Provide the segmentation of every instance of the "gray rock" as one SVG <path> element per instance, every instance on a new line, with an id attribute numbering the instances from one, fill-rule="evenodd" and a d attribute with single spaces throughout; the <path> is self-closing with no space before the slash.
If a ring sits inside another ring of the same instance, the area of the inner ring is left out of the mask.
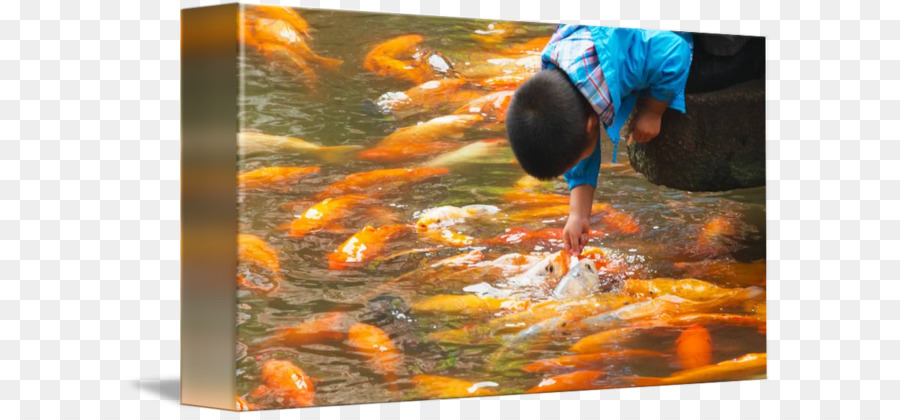
<path id="1" fill-rule="evenodd" d="M 655 184 L 688 191 L 717 191 L 765 185 L 765 81 L 760 79 L 743 83 L 718 91 L 686 95 L 687 115 L 670 109 L 664 113 L 660 135 L 650 142 L 641 144 L 634 143 L 626 148 L 633 168 L 646 176 L 649 181 Z"/>

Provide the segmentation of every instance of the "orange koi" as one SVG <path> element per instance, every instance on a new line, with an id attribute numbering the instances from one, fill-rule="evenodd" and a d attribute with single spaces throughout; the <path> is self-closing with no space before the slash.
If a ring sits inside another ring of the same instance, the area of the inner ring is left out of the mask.
<path id="1" fill-rule="evenodd" d="M 392 158 L 396 160 L 408 159 L 412 157 L 418 157 L 441 153 L 448 150 L 436 148 L 435 143 L 449 138 L 461 136 L 467 130 L 483 119 L 479 115 L 449 115 L 435 118 L 420 124 L 401 128 L 397 130 L 378 143 L 372 148 L 359 153 L 359 158 L 365 160 L 387 160 L 393 153 L 405 151 L 405 155 Z M 438 149 L 431 153 L 426 153 L 430 148 Z M 464 144 L 459 143 L 456 147 L 460 147 Z M 418 145 L 420 147 L 409 147 Z"/>
<path id="2" fill-rule="evenodd" d="M 478 239 L 458 232 L 454 232 L 448 229 L 442 229 L 440 230 L 430 230 L 419 233 L 434 241 L 457 247 L 469 246 L 476 243 Z"/>
<path id="3" fill-rule="evenodd" d="M 379 328 L 371 325 L 361 323 L 357 323 L 350 328 L 347 342 L 349 346 L 366 355 L 369 359 L 369 365 L 372 370 L 382 375 L 392 388 L 395 387 L 396 373 L 402 360 L 402 355 L 385 332 Z"/>
<path id="4" fill-rule="evenodd" d="M 749 286 L 765 286 L 766 278 L 766 265 L 765 260 L 761 260 L 750 263 L 745 263 L 728 260 L 707 260 L 698 262 L 677 262 L 673 264 L 675 268 L 682 271 L 686 277 L 697 278 L 716 282 L 716 283 L 742 287 Z"/>
<path id="5" fill-rule="evenodd" d="M 312 378 L 308 376 L 298 367 L 289 361 L 277 360 L 266 360 L 262 368 L 262 377 L 263 383 L 250 394 L 257 398 L 269 397 L 274 398 L 282 407 L 308 407 L 314 405 L 315 392 Z"/>
<path id="6" fill-rule="evenodd" d="M 584 370 L 555 376 L 542 380 L 538 385 L 526 391 L 526 393 L 559 392 L 592 389 L 596 388 L 596 381 L 606 376 L 603 371 L 589 370 Z"/>
<path id="7" fill-rule="evenodd" d="M 508 107 L 512 97 L 515 92 L 511 90 L 505 91 L 495 92 L 471 101 L 454 111 L 453 115 L 479 115 L 490 121 L 504 122 Z"/>
<path id="8" fill-rule="evenodd" d="M 299 347 L 311 344 L 315 344 L 342 339 L 345 334 L 342 326 L 346 317 L 344 313 L 336 312 L 332 312 L 318 317 L 314 319 L 303 322 L 294 327 L 279 328 L 275 334 L 254 345 L 257 348 L 266 348 L 278 346 Z"/>
<path id="9" fill-rule="evenodd" d="M 586 369 L 590 369 L 605 366 L 629 364 L 642 363 L 654 359 L 666 358 L 665 354 L 654 351 L 646 350 L 623 350 L 610 352 L 573 355 L 564 356 L 554 359 L 540 360 L 526 365 L 523 369 L 528 372 L 554 373 L 571 370 Z"/>
<path id="10" fill-rule="evenodd" d="M 362 195 L 347 195 L 334 198 L 327 198 L 313 205 L 294 218 L 290 223 L 288 236 L 298 238 L 304 236 L 312 231 L 335 228 L 338 223 L 354 212 L 358 207 L 366 202 L 368 198 Z M 293 207 L 294 203 L 289 203 L 287 206 Z"/>
<path id="11" fill-rule="evenodd" d="M 532 76 L 534 75 L 530 73 L 521 73 L 517 74 L 510 74 L 491 77 L 475 82 L 479 85 L 494 90 L 515 90 Z"/>
<path id="12" fill-rule="evenodd" d="M 473 397 L 498 395 L 498 392 L 491 388 L 499 385 L 493 382 L 479 382 L 477 383 L 464 380 L 446 377 L 430 375 L 416 375 L 411 379 L 417 391 L 432 399 Z"/>
<path id="13" fill-rule="evenodd" d="M 247 26 L 250 33 L 245 36 L 251 39 L 250 44 L 259 48 L 260 45 L 267 44 L 281 45 L 289 49 L 307 61 L 315 63 L 329 69 L 335 69 L 343 63 L 343 60 L 329 58 L 318 55 L 312 51 L 298 31 L 289 23 L 283 20 L 277 19 L 257 19 L 253 25 Z"/>
<path id="14" fill-rule="evenodd" d="M 510 214 L 509 219 L 516 221 L 523 221 L 546 218 L 557 218 L 569 215 L 569 204 L 564 205 L 557 205 L 524 210 Z M 592 205 L 592 212 L 598 212 L 603 211 L 610 205 L 605 203 L 596 203 Z"/>
<path id="15" fill-rule="evenodd" d="M 461 77 L 451 79 L 441 79 L 428 81 L 403 92 L 389 92 L 380 97 L 376 104 L 383 110 L 398 113 L 402 113 L 413 108 L 421 108 L 432 109 L 448 102 L 452 103 L 459 99 L 455 95 L 466 85 L 467 81 Z M 467 94 L 459 96 L 473 99 L 482 95 L 471 91 L 463 91 Z"/>
<path id="16" fill-rule="evenodd" d="M 610 206 L 605 209 L 602 218 L 603 223 L 607 226 L 611 232 L 617 232 L 623 234 L 633 234 L 640 231 L 640 226 L 633 217 L 625 213 L 618 211 Z"/>
<path id="17" fill-rule="evenodd" d="M 352 236 L 339 246 L 337 250 L 327 255 L 329 269 L 336 270 L 342 270 L 369 260 L 382 252 L 388 241 L 409 228 L 402 225 L 387 225 L 377 228 L 367 226 Z"/>
<path id="18" fill-rule="evenodd" d="M 434 155 L 453 151 L 464 146 L 465 143 L 444 141 L 434 141 L 427 143 L 405 143 L 390 145 L 381 145 L 371 149 L 359 152 L 358 159 L 374 162 L 387 163 L 394 163 L 403 162 L 430 157 Z"/>
<path id="19" fill-rule="evenodd" d="M 500 212 L 498 207 L 490 205 L 476 205 L 478 204 L 460 207 L 452 206 L 443 206 L 424 210 L 420 215 L 416 223 L 416 228 L 420 230 L 426 230 L 432 228 L 446 227 L 458 223 L 462 222 L 470 218 L 492 215 Z"/>
<path id="20" fill-rule="evenodd" d="M 666 295 L 672 295 L 691 300 L 706 300 L 718 298 L 732 294 L 737 289 L 722 288 L 710 283 L 701 280 L 693 279 L 681 279 L 659 278 L 650 280 L 632 279 L 625 280 L 621 290 L 622 292 L 638 296 L 652 297 Z"/>
<path id="21" fill-rule="evenodd" d="M 423 39 L 422 35 L 412 34 L 397 37 L 377 45 L 365 56 L 363 64 L 364 68 L 378 75 L 412 82 L 416 84 L 422 84 L 434 76 L 433 72 L 421 62 L 417 61 L 413 57 Z M 400 55 L 410 58 L 401 60 Z"/>
<path id="22" fill-rule="evenodd" d="M 391 191 L 408 184 L 418 183 L 433 177 L 449 174 L 449 170 L 445 168 L 400 168 L 396 169 L 384 169 L 347 175 L 344 179 L 329 186 L 323 191 L 316 195 L 317 199 L 331 197 L 351 193 L 358 193 L 377 194 L 383 191 Z"/>
<path id="23" fill-rule="evenodd" d="M 679 371 L 666 378 L 644 377 L 630 377 L 624 379 L 636 386 L 652 386 L 682 384 L 705 382 L 717 382 L 746 379 L 766 373 L 767 363 L 766 353 L 750 353 L 735 359 L 724 361 L 717 364 Z"/>
<path id="24" fill-rule="evenodd" d="M 532 53 L 538 53 L 542 52 L 550 40 L 550 37 L 539 37 L 541 38 L 536 38 L 524 43 L 512 46 L 502 51 L 503 54 L 510 55 L 518 55 Z"/>
<path id="25" fill-rule="evenodd" d="M 414 303 L 410 306 L 413 310 L 421 313 L 463 315 L 469 315 L 473 316 L 487 314 L 494 314 L 502 311 L 507 312 L 517 312 L 525 309 L 529 306 L 529 302 L 525 300 L 513 299 L 502 299 L 487 297 L 483 297 L 472 294 L 464 295 L 437 295 Z"/>
<path id="26" fill-rule="evenodd" d="M 501 195 L 501 200 L 512 205 L 526 207 L 555 205 L 569 205 L 569 196 L 565 195 L 523 192 L 514 190 L 505 193 Z"/>
<path id="27" fill-rule="evenodd" d="M 443 259 L 434 263 L 429 267 L 464 267 L 481 262 L 485 258 L 481 250 L 473 250 L 467 252 Z"/>
<path id="28" fill-rule="evenodd" d="M 238 186 L 244 189 L 283 187 L 287 184 L 291 184 L 308 175 L 319 172 L 320 167 L 266 167 L 244 172 L 238 174 L 237 178 Z"/>
<path id="29" fill-rule="evenodd" d="M 240 396 L 236 396 L 236 408 L 235 406 L 236 411 L 250 411 L 251 409 L 249 405 L 246 401 L 245 399 Z"/>
<path id="30" fill-rule="evenodd" d="M 258 264 L 274 272 L 280 271 L 280 264 L 276 252 L 262 239 L 257 236 L 249 234 L 238 234 L 238 259 L 245 262 Z"/>
<path id="31" fill-rule="evenodd" d="M 712 357 L 712 339 L 708 331 L 703 327 L 699 325 L 692 325 L 683 331 L 676 341 L 676 349 L 682 368 L 687 369 L 691 369 L 709 365 Z"/>

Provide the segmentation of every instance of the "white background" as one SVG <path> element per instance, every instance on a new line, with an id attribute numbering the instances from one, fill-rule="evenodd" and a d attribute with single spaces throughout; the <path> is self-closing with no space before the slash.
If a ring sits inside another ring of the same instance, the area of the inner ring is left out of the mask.
<path id="1" fill-rule="evenodd" d="M 161 418 L 348 419 L 365 418 L 681 418 L 685 419 L 726 418 L 900 418 L 900 249 L 900 144 L 897 140 L 900 127 L 900 4 L 894 1 L 730 1 L 723 5 L 713 1 L 480 1 L 285 1 L 285 5 L 468 17 L 575 22 L 621 26 L 767 36 L 767 95 L 768 341 L 769 380 L 731 383 L 289 410 L 239 414 L 179 406 L 179 9 L 213 2 L 22 0 L 0 4 L 0 327 L 0 418 Z"/>

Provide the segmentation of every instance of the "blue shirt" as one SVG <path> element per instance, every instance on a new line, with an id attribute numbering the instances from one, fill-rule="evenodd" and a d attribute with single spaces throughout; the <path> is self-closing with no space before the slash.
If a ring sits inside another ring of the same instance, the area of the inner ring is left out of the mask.
<path id="1" fill-rule="evenodd" d="M 565 72 L 583 95 L 588 99 L 617 149 L 621 129 L 633 109 L 638 97 L 648 94 L 658 100 L 669 103 L 669 107 L 685 113 L 684 92 L 692 56 L 693 42 L 690 34 L 665 31 L 571 25 L 559 25 L 542 54 L 542 69 L 559 68 Z M 601 158 L 601 148 L 598 142 L 591 156 L 581 161 L 564 174 L 570 188 L 587 184 L 596 187 Z M 588 43 L 584 40 L 588 31 L 594 43 Z"/>

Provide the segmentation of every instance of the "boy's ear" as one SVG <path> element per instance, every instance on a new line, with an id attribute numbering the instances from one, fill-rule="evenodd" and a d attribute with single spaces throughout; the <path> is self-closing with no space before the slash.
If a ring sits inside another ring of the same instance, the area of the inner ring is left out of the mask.
<path id="1" fill-rule="evenodd" d="M 586 132 L 594 137 L 598 134 L 599 118 L 596 114 L 592 114 L 587 118 L 586 125 Z"/>

